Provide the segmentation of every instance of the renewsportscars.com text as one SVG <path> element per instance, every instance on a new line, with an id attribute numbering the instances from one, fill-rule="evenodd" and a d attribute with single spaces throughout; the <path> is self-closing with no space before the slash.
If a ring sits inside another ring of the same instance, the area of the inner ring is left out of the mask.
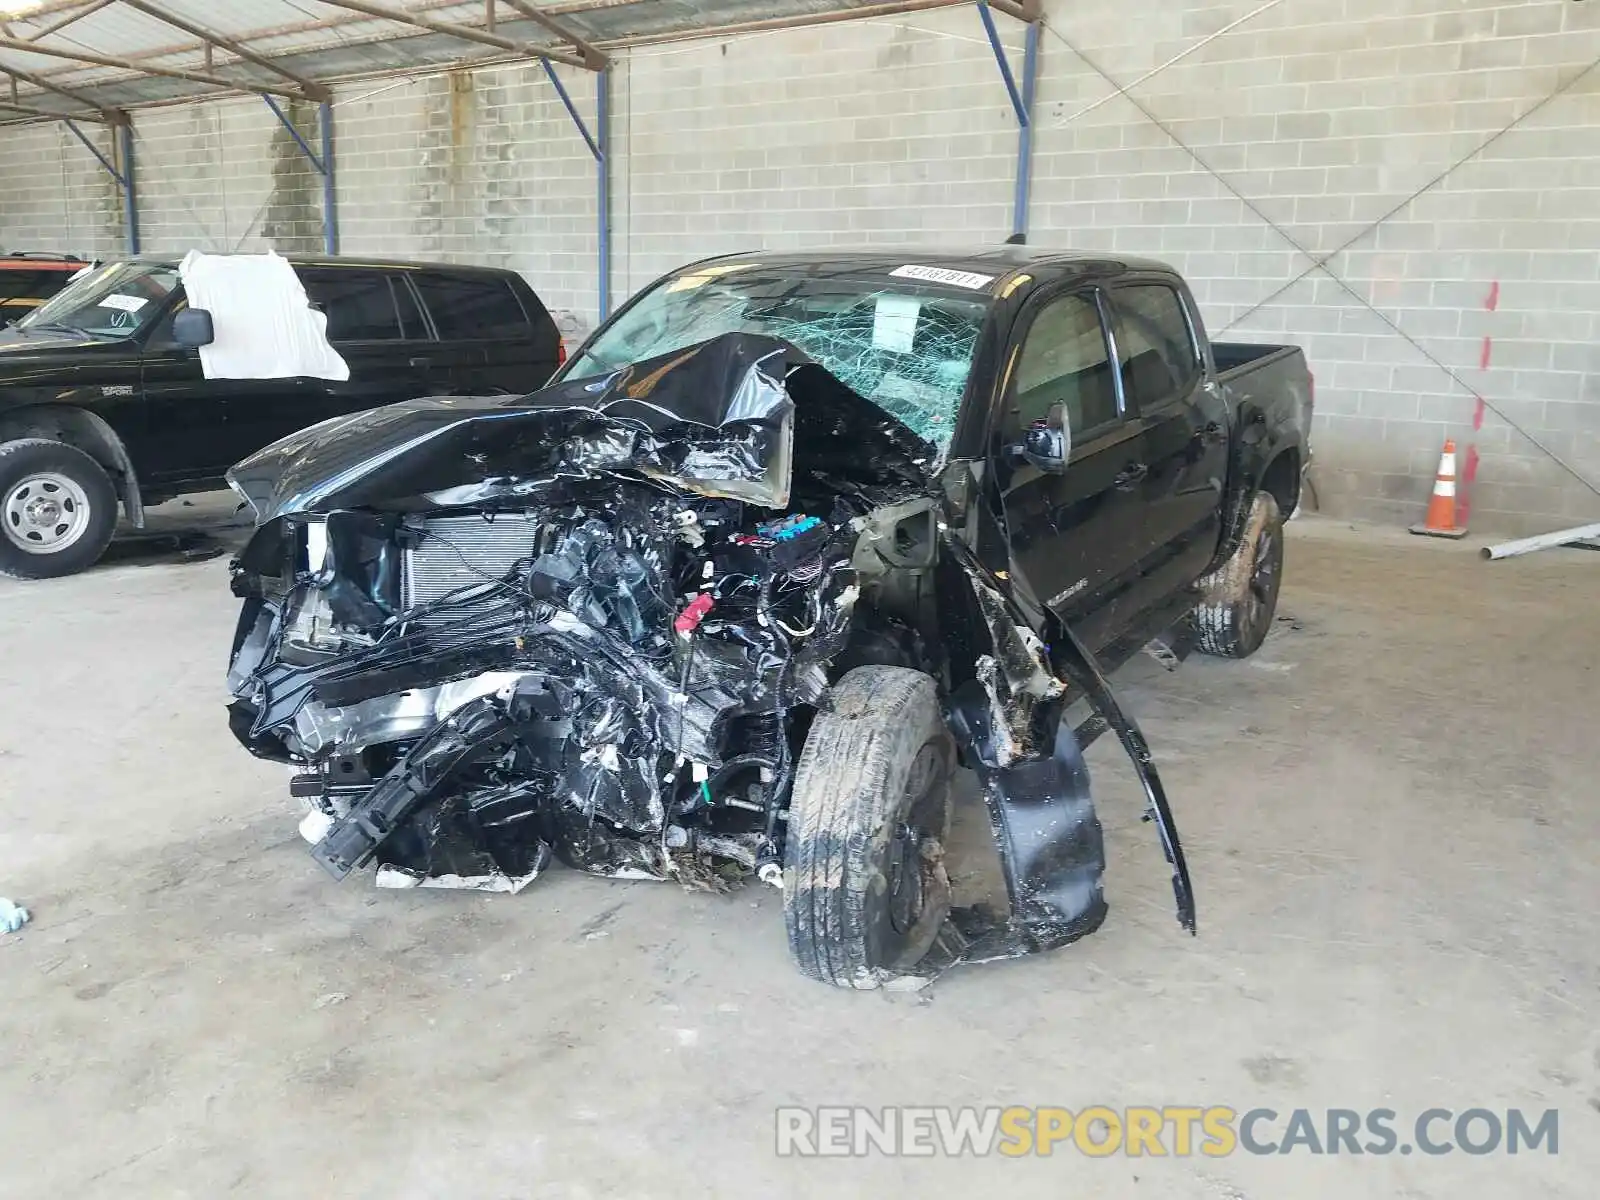
<path id="1" fill-rule="evenodd" d="M 1228 1156 L 1241 1152 L 1258 1155 L 1480 1155 L 1560 1152 L 1558 1110 L 1430 1108 L 1406 1119 L 1390 1109 L 1236 1109 L 1224 1106 L 1092 1106 L 1075 1110 L 1053 1106 L 931 1107 L 789 1107 L 776 1109 L 776 1153 L 781 1156 L 1049 1156 L 1058 1152 L 1094 1157 Z"/>

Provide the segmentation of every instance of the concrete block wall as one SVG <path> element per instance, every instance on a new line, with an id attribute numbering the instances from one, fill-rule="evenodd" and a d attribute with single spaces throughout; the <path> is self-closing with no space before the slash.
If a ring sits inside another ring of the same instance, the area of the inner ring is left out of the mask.
<path id="1" fill-rule="evenodd" d="M 273 245 L 284 252 L 307 248 L 281 218 L 271 223 L 270 237 L 267 218 L 274 201 L 275 140 L 291 141 L 261 98 L 231 98 L 226 100 L 156 109 L 135 114 L 139 217 L 143 249 L 153 253 L 181 253 L 194 248 L 215 251 L 258 251 Z M 307 122 L 305 128 L 314 139 L 314 126 Z"/>
<path id="2" fill-rule="evenodd" d="M 576 309 L 592 316 L 598 307 L 595 161 L 540 67 L 518 66 L 477 71 L 457 71 L 409 81 L 380 81 L 341 89 L 336 98 L 337 163 L 341 248 L 344 253 L 482 263 L 522 271 L 550 305 Z M 588 73 L 555 68 L 593 131 L 594 79 Z"/>
<path id="3" fill-rule="evenodd" d="M 1302 343 L 1317 375 L 1316 496 L 1326 510 L 1409 523 L 1422 511 L 1445 436 L 1458 439 L 1474 523 L 1486 528 L 1543 530 L 1600 518 L 1600 498 L 1546 451 L 1600 485 L 1600 67 L 1600 10 L 1571 0 L 1293 0 L 1177 5 L 1131 0 L 1113 6 L 1057 5 L 1041 77 L 1034 240 L 1148 254 L 1171 261 L 1191 278 L 1214 337 Z"/>
<path id="4" fill-rule="evenodd" d="M 1572 473 L 1600 480 L 1600 67 L 1600 4 L 1555 0 L 1048 0 L 1037 109 L 1031 240 L 1036 244 L 1153 255 L 1190 276 L 1214 337 L 1302 343 L 1317 374 L 1315 499 L 1328 511 L 1406 523 L 1421 513 L 1445 435 L 1476 457 L 1472 522 L 1483 529 L 1538 530 L 1600 518 L 1600 499 Z M 964 7 L 619 54 L 613 72 L 613 290 L 619 300 L 664 270 L 704 254 L 745 249 L 877 243 L 993 244 L 1009 233 L 1016 126 L 975 9 Z M 539 68 L 517 66 L 350 85 L 337 95 L 338 181 L 342 246 L 347 253 L 485 261 L 522 270 L 552 305 L 596 312 L 594 163 Z M 139 112 L 143 218 L 149 247 L 320 246 L 319 184 L 259 99 Z M 36 125 L 0 134 L 0 242 L 112 250 L 121 236 L 115 189 L 65 130 Z M 593 113 L 592 77 L 559 69 L 582 112 Z M 1023 29 L 1004 17 L 998 26 L 1019 67 Z"/>
<path id="5" fill-rule="evenodd" d="M 61 123 L 21 125 L 0 135 L 0 250 L 69 253 L 92 256 L 118 252 L 124 244 L 121 190 L 87 148 Z M 108 130 L 85 123 L 79 126 L 102 154 L 113 160 L 113 138 Z"/>
<path id="6" fill-rule="evenodd" d="M 621 276 L 630 290 L 695 256 L 748 249 L 899 243 L 971 245 L 999 241 L 1009 232 L 1017 127 L 974 8 L 969 7 L 864 23 L 848 23 L 767 34 L 726 45 L 716 42 L 649 48 L 630 54 L 624 66 L 628 108 L 621 114 L 629 142 L 618 187 L 624 198 L 626 241 Z M 1010 22 L 1007 39 L 1020 47 L 1022 27 Z"/>

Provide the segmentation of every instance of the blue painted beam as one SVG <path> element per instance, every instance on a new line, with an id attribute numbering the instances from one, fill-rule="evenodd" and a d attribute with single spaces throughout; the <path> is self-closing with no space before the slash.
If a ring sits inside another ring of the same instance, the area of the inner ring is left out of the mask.
<path id="1" fill-rule="evenodd" d="M 1000 38 L 987 0 L 977 0 L 979 14 L 1020 127 L 1026 127 L 1030 120 L 1029 107 L 1019 89 Z"/>
<path id="2" fill-rule="evenodd" d="M 324 240 L 326 253 L 331 256 L 339 253 L 339 235 L 335 183 L 334 156 L 334 119 L 332 103 L 324 101 L 319 105 L 319 119 L 322 159 Z"/>
<path id="3" fill-rule="evenodd" d="M 603 160 L 604 152 L 591 133 L 578 111 L 570 95 L 555 73 L 549 60 L 541 58 L 540 63 L 566 109 L 577 130 L 584 140 L 597 163 Z M 599 76 L 605 72 L 596 72 Z"/>
<path id="4" fill-rule="evenodd" d="M 73 119 L 66 119 L 63 124 L 90 152 L 117 184 L 123 196 L 125 236 L 129 254 L 136 254 L 140 251 L 139 229 L 135 183 L 135 162 L 133 134 L 130 122 L 112 128 L 117 147 L 116 154 L 121 160 L 121 169 L 89 139 Z"/>
<path id="5" fill-rule="evenodd" d="M 334 171 L 333 112 L 331 103 L 326 101 L 319 103 L 319 127 L 320 155 L 313 148 L 272 96 L 263 94 L 262 99 L 294 141 L 313 168 L 322 179 L 324 242 L 325 252 L 331 256 L 338 254 L 338 229 Z"/>
<path id="6" fill-rule="evenodd" d="M 263 94 L 262 99 L 283 126 L 289 133 L 318 174 L 326 175 L 327 173 L 319 157 L 272 96 Z"/>
<path id="7" fill-rule="evenodd" d="M 141 248 L 136 186 L 135 154 L 132 123 L 125 123 L 116 130 L 121 149 L 122 171 L 120 179 L 123 193 L 126 240 L 130 254 L 138 254 Z"/>
<path id="8" fill-rule="evenodd" d="M 1027 24 L 1022 89 L 1023 113 L 1026 119 L 1020 121 L 1015 179 L 1013 222 L 1013 237 L 1024 241 L 1028 232 L 1033 150 L 1033 109 L 1036 92 L 1041 24 L 1037 21 Z"/>

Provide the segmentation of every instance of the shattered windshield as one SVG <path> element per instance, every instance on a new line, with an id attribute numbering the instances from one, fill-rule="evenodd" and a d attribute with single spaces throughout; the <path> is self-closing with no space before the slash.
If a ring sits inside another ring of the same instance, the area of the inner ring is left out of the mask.
<path id="1" fill-rule="evenodd" d="M 947 290 L 898 279 L 885 286 L 880 280 L 790 267 L 719 263 L 694 268 L 659 283 L 607 326 L 564 375 L 568 380 L 601 374 L 728 333 L 759 334 L 791 342 L 850 387 L 942 450 L 949 444 L 988 299 L 950 295 Z"/>
<path id="2" fill-rule="evenodd" d="M 62 331 L 117 338 L 131 337 L 164 308 L 165 302 L 178 283 L 178 273 L 172 265 L 134 262 L 113 262 L 79 276 L 62 291 L 20 321 L 17 326 L 26 331 Z"/>

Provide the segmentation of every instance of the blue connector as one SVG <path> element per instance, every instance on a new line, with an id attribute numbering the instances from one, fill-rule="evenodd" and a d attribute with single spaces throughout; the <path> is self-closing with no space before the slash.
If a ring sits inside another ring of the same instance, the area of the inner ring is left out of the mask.
<path id="1" fill-rule="evenodd" d="M 780 542 L 791 540 L 822 524 L 820 518 L 797 513 L 776 522 L 770 522 L 758 527 L 758 532 L 763 536 Z"/>

